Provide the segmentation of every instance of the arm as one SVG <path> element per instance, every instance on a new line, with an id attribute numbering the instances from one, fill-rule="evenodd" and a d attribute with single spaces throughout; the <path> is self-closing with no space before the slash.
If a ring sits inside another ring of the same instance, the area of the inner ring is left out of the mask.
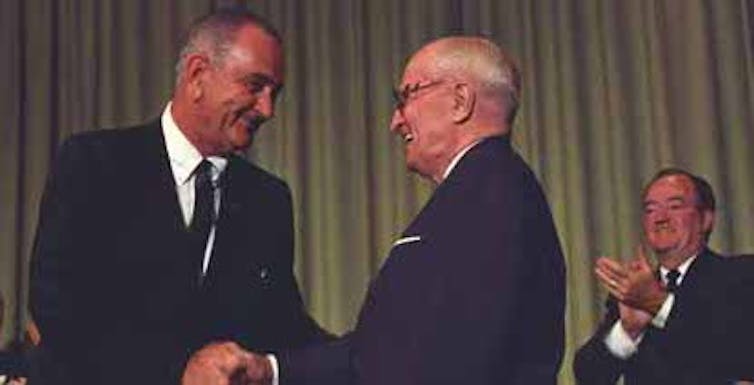
<path id="1" fill-rule="evenodd" d="M 618 306 L 614 298 L 610 297 L 606 303 L 607 313 L 593 336 L 576 353 L 573 364 L 574 375 L 580 385 L 592 385 L 615 384 L 624 371 L 626 365 L 626 361 L 618 357 L 611 352 L 605 342 L 605 338 L 619 319 L 618 310 Z"/>
<path id="2" fill-rule="evenodd" d="M 83 138 L 74 136 L 63 144 L 48 177 L 41 204 L 38 224 L 31 262 L 30 309 L 43 337 L 41 362 L 52 364 L 41 369 L 44 376 L 54 372 L 61 376 L 57 381 L 62 383 L 83 357 L 89 355 L 91 344 L 86 338 L 99 327 L 94 313 L 104 299 L 97 297 L 97 290 L 91 287 L 92 280 L 97 278 L 87 274 L 98 232 L 97 226 L 103 227 L 96 213 L 103 211 L 97 207 L 96 187 L 97 169 Z"/>

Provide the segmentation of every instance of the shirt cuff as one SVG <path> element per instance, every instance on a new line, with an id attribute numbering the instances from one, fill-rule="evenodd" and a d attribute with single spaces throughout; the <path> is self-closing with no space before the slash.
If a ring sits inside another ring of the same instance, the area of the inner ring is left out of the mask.
<path id="1" fill-rule="evenodd" d="M 638 347 L 643 337 L 643 333 L 640 334 L 634 342 L 622 326 L 620 320 L 617 320 L 605 338 L 604 342 L 610 352 L 615 356 L 621 359 L 626 359 L 633 355 L 638 349 Z"/>
<path id="2" fill-rule="evenodd" d="M 660 330 L 664 328 L 671 313 L 674 302 L 674 294 L 670 293 L 667 297 L 658 311 L 654 317 L 651 321 L 652 325 Z"/>
<path id="3" fill-rule="evenodd" d="M 271 383 L 271 385 L 279 385 L 279 367 L 277 359 L 275 355 L 271 354 L 267 354 L 266 357 L 268 360 L 272 368 L 273 376 Z"/>

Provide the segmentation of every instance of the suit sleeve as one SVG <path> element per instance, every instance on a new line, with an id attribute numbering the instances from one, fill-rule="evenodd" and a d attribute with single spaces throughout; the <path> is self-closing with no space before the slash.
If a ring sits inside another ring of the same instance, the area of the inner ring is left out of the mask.
<path id="1" fill-rule="evenodd" d="M 593 336 L 577 352 L 573 364 L 574 374 L 579 385 L 594 385 L 615 384 L 624 371 L 625 361 L 613 355 L 608 349 L 604 341 L 605 337 L 615 323 L 618 318 L 618 313 L 617 306 L 614 299 L 610 298 L 606 303 L 607 313 Z"/>
<path id="2" fill-rule="evenodd" d="M 88 158 L 87 151 L 80 138 L 73 137 L 63 145 L 49 175 L 41 202 L 38 225 L 31 262 L 30 309 L 34 320 L 40 329 L 44 351 L 50 354 L 50 363 L 56 364 L 56 371 L 61 375 L 69 369 L 67 364 L 80 360 L 86 349 L 88 332 L 96 327 L 95 317 L 90 316 L 90 311 L 98 307 L 97 292 L 88 286 L 89 278 L 85 273 L 97 222 L 93 182 L 96 177 L 92 160 Z"/>
<path id="3" fill-rule="evenodd" d="M 320 384 L 339 385 L 347 385 L 351 383 L 351 362 L 351 339 L 349 334 L 338 339 L 333 339 L 326 343 L 315 344 L 302 348 L 284 351 L 277 354 L 280 372 L 280 385 L 316 385 Z"/>

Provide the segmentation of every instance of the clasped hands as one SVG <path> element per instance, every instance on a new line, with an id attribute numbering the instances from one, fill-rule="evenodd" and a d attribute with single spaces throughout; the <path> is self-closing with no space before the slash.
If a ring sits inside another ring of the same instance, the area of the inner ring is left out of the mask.
<path id="1" fill-rule="evenodd" d="M 648 261 L 642 246 L 639 246 L 633 259 L 626 262 L 617 261 L 607 257 L 599 257 L 595 265 L 595 273 L 601 284 L 618 302 L 621 323 L 624 329 L 633 340 L 640 335 L 660 309 L 668 294 L 659 280 L 655 277 L 655 270 Z"/>
<path id="2" fill-rule="evenodd" d="M 215 342 L 205 346 L 191 356 L 182 375 L 181 385 L 268 385 L 272 383 L 273 374 L 271 365 L 267 357 L 254 353 L 245 350 L 233 342 Z"/>

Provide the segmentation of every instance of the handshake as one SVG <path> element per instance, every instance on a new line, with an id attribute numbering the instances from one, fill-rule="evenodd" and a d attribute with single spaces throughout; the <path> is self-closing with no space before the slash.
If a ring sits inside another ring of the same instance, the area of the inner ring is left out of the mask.
<path id="1" fill-rule="evenodd" d="M 205 346 L 191 356 L 182 375 L 181 385 L 271 385 L 273 380 L 273 368 L 269 359 L 265 356 L 250 352 L 243 349 L 234 342 L 216 342 Z"/>

